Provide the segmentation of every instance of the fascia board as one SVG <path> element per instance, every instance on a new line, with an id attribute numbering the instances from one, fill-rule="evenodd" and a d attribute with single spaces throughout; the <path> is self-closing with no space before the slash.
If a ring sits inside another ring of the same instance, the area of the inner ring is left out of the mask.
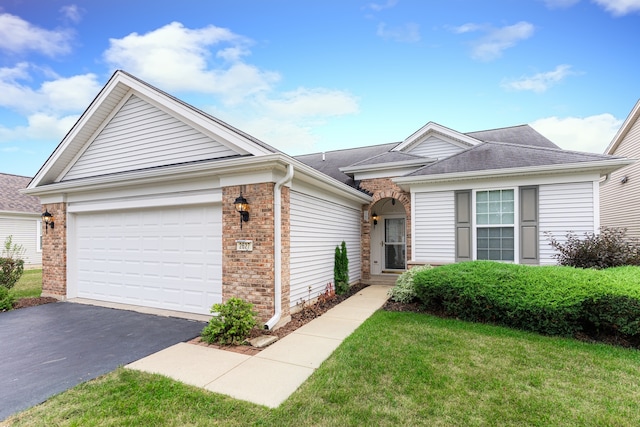
<path id="1" fill-rule="evenodd" d="M 442 135 L 454 141 L 458 141 L 463 144 L 461 146 L 466 148 L 480 144 L 482 141 L 477 139 L 453 130 L 433 122 L 429 122 L 424 126 L 404 140 L 404 141 L 392 149 L 391 151 L 402 151 L 424 137 L 429 133 L 433 133 Z"/>
<path id="2" fill-rule="evenodd" d="M 606 149 L 604 154 L 613 154 L 619 145 L 635 123 L 636 121 L 640 119 L 640 99 L 639 99 L 630 113 L 623 124 L 618 131 Z"/>
<path id="3" fill-rule="evenodd" d="M 12 211 L 0 211 L 0 217 L 14 217 L 39 219 L 41 217 L 41 213 L 26 212 Z"/>
<path id="4" fill-rule="evenodd" d="M 399 169 L 408 167 L 413 166 L 424 166 L 429 163 L 435 162 L 438 159 L 426 158 L 411 160 L 405 161 L 391 162 L 368 165 L 356 166 L 349 166 L 338 169 L 342 172 L 347 174 L 352 173 L 367 172 L 371 172 L 384 170 L 388 170 Z"/>
<path id="5" fill-rule="evenodd" d="M 490 170 L 472 171 L 460 173 L 450 173 L 425 176 L 415 176 L 394 178 L 393 181 L 397 184 L 403 186 L 414 184 L 433 183 L 437 182 L 465 180 L 483 178 L 494 178 L 520 175 L 535 175 L 551 173 L 581 172 L 596 171 L 602 174 L 606 174 L 625 166 L 634 163 L 636 160 L 628 159 L 614 159 L 608 160 L 567 164 L 551 165 L 544 167 L 537 166 L 533 167 L 511 168 Z"/>

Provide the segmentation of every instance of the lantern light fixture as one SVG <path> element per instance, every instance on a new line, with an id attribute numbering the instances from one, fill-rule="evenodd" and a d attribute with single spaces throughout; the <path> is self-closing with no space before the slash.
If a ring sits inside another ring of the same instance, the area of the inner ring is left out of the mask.
<path id="1" fill-rule="evenodd" d="M 45 224 L 45 230 L 47 231 L 49 226 L 52 229 L 54 229 L 54 218 L 52 214 L 47 211 L 49 210 L 45 210 L 45 212 L 41 215 L 42 219 L 42 220 Z"/>
<path id="2" fill-rule="evenodd" d="M 375 212 L 372 214 L 372 218 L 374 226 L 376 226 L 378 222 L 379 217 L 378 216 Z"/>
<path id="3" fill-rule="evenodd" d="M 249 204 L 247 200 L 243 197 L 241 192 L 239 197 L 235 199 L 234 203 L 236 211 L 240 213 L 240 227 L 242 230 L 242 222 L 249 222 Z"/>

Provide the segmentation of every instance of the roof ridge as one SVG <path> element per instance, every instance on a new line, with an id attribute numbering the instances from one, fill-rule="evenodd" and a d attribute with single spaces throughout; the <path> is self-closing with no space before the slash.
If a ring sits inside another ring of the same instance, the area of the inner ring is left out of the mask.
<path id="1" fill-rule="evenodd" d="M 28 176 L 15 174 L 0 172 L 0 175 L 11 176 L 23 178 L 31 179 L 33 178 Z"/>
<path id="2" fill-rule="evenodd" d="M 309 156 L 323 154 L 340 152 L 354 150 L 364 149 L 377 147 L 381 147 L 387 145 L 391 145 L 395 146 L 399 143 L 393 142 L 388 143 L 384 143 L 372 145 L 367 145 L 355 147 L 342 148 L 340 149 L 325 151 L 319 151 L 311 153 L 299 154 L 291 157 L 296 157 Z M 384 152 L 380 154 L 385 154 Z"/>

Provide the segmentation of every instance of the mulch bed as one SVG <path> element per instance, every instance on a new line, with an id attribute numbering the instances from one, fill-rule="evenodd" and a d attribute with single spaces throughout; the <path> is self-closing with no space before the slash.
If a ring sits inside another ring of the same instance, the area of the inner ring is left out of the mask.
<path id="1" fill-rule="evenodd" d="M 19 299 L 14 303 L 13 308 L 16 309 L 24 308 L 51 303 L 58 302 L 58 299 L 50 297 L 31 297 L 29 298 L 23 298 Z"/>

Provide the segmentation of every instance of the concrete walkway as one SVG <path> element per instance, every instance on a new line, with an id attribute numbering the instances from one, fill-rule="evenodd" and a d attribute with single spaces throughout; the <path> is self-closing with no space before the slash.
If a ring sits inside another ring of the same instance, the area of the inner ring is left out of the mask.
<path id="1" fill-rule="evenodd" d="M 126 368 L 165 375 L 178 381 L 208 390 L 273 408 L 277 407 L 289 397 L 353 331 L 386 302 L 389 286 L 369 286 L 305 325 L 253 356 L 186 343 L 180 343 L 130 364 Z"/>

